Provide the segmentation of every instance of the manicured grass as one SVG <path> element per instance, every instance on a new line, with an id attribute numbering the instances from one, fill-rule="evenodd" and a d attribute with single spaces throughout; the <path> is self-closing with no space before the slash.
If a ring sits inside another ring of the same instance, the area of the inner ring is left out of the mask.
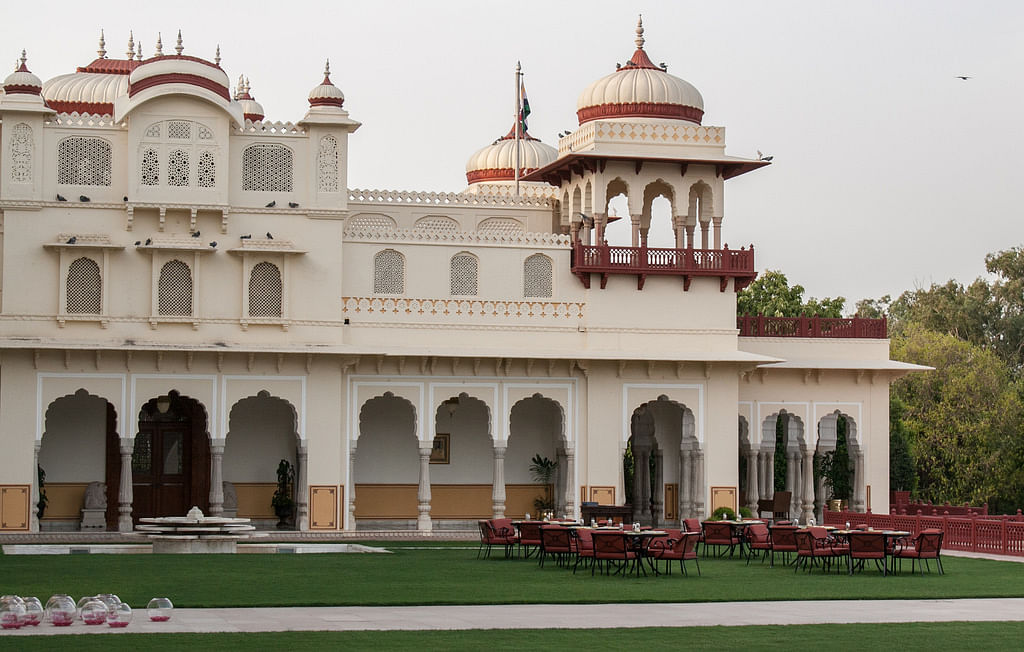
<path id="1" fill-rule="evenodd" d="M 789 567 L 753 563 L 749 566 L 737 559 L 702 560 L 703 577 L 679 575 L 634 578 L 592 576 L 583 569 L 575 575 L 549 562 L 543 570 L 532 560 L 494 558 L 477 561 L 474 550 L 443 546 L 429 549 L 393 548 L 394 554 L 86 555 L 0 556 L 0 594 L 36 595 L 44 601 L 53 593 L 63 592 L 76 597 L 112 591 L 134 607 L 143 607 L 153 596 L 169 596 L 178 607 L 219 607 L 547 603 L 653 602 L 990 597 L 1024 597 L 1024 567 L 1016 563 L 945 557 L 946 574 L 910 575 L 908 566 L 903 575 L 884 577 L 872 570 L 851 577 L 844 574 L 796 573 Z"/>
<path id="2" fill-rule="evenodd" d="M 461 650 L 472 651 L 492 649 L 535 650 L 709 649 L 737 650 L 845 649 L 851 646 L 865 650 L 944 650 L 954 646 L 959 650 L 1017 650 L 1024 635 L 1024 623 L 986 622 L 947 622 L 935 623 L 772 626 L 619 629 L 549 630 L 500 630 L 385 632 L 286 632 L 259 634 L 151 634 L 0 637 L 0 648 L 27 652 L 72 649 L 81 651 L 134 650 L 160 651 L 165 650 L 317 650 L 334 649 L 357 650 Z"/>

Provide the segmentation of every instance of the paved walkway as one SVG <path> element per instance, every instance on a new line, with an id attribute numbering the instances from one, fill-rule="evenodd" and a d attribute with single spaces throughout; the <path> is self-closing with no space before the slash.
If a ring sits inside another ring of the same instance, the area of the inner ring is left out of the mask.
<path id="1" fill-rule="evenodd" d="M 778 625 L 832 623 L 876 623 L 966 621 L 1024 621 L 1024 598 L 1003 599 L 799 601 L 709 603 L 562 605 L 532 605 L 369 607 L 177 609 L 169 622 L 151 623 L 142 611 L 127 629 L 116 630 L 103 626 L 74 625 L 65 629 L 42 624 L 38 627 L 2 631 L 0 637 L 39 634 L 231 632 L 500 629 L 677 627 L 719 625 Z"/>

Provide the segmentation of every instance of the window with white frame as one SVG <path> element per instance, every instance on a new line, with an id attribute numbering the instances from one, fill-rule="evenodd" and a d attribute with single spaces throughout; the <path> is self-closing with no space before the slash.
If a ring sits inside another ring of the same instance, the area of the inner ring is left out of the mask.
<path id="1" fill-rule="evenodd" d="M 158 186 L 160 183 L 159 156 L 157 150 L 151 147 L 147 147 L 142 153 L 140 161 L 140 181 L 142 185 L 149 186 Z"/>
<path id="2" fill-rule="evenodd" d="M 199 188 L 211 188 L 215 187 L 216 171 L 216 164 L 215 157 L 212 151 L 206 150 L 200 152 L 197 179 Z"/>
<path id="3" fill-rule="evenodd" d="M 242 156 L 242 186 L 244 191 L 273 192 L 291 192 L 293 188 L 293 158 L 292 151 L 288 148 L 279 144 L 257 143 L 244 148 Z"/>
<path id="4" fill-rule="evenodd" d="M 144 130 L 139 159 L 139 182 L 141 186 L 154 187 L 164 185 L 168 187 L 212 189 L 216 188 L 216 165 L 217 149 L 212 130 L 201 123 L 185 120 L 168 120 L 151 124 Z M 162 169 L 167 171 L 162 175 Z"/>
<path id="5" fill-rule="evenodd" d="M 478 294 L 478 261 L 475 256 L 465 253 L 454 255 L 450 262 L 450 288 L 452 296 L 474 296 Z"/>
<path id="6" fill-rule="evenodd" d="M 283 316 L 282 308 L 283 288 L 280 268 L 275 264 L 263 261 L 254 265 L 251 270 L 249 284 L 249 317 L 256 318 L 278 318 Z"/>
<path id="7" fill-rule="evenodd" d="M 160 271 L 158 282 L 158 315 L 165 316 L 191 316 L 193 311 L 193 280 L 190 266 L 181 260 L 175 259 L 164 264 Z"/>
<path id="8" fill-rule="evenodd" d="M 64 185 L 99 186 L 111 186 L 112 156 L 110 143 L 99 138 L 73 136 L 62 139 L 58 145 L 58 166 L 57 183 Z"/>
<path id="9" fill-rule="evenodd" d="M 189 153 L 181 149 L 175 149 L 169 152 L 168 163 L 168 172 L 167 176 L 169 186 L 186 187 L 190 185 L 189 162 Z"/>
<path id="10" fill-rule="evenodd" d="M 402 254 L 392 249 L 387 249 L 376 254 L 374 258 L 374 294 L 404 294 L 404 282 L 405 260 Z"/>
<path id="11" fill-rule="evenodd" d="M 70 315 L 100 315 L 102 310 L 102 280 L 99 263 L 88 257 L 79 257 L 69 265 L 66 278 L 66 313 Z"/>
<path id="12" fill-rule="evenodd" d="M 535 254 L 528 257 L 524 263 L 524 297 L 550 298 L 553 294 L 553 266 L 552 259 L 543 254 Z"/>

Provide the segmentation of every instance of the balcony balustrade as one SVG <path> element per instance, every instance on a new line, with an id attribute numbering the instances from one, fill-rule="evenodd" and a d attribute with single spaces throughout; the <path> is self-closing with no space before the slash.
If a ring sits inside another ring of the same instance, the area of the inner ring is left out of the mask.
<path id="1" fill-rule="evenodd" d="M 600 245 L 587 245 L 576 241 L 572 254 L 572 271 L 581 281 L 586 288 L 590 288 L 591 274 L 601 274 L 600 287 L 604 290 L 609 274 L 636 274 L 638 281 L 638 290 L 642 290 L 647 276 L 652 275 L 679 276 L 684 280 L 684 290 L 688 290 L 693 277 L 716 277 L 720 279 L 720 291 L 724 292 L 730 279 L 735 279 L 734 290 L 738 291 L 746 286 L 756 277 L 753 246 L 731 251 L 727 245 L 722 249 L 692 249 L 658 248 Z"/>
<path id="2" fill-rule="evenodd" d="M 782 337 L 887 339 L 887 320 L 855 317 L 847 318 L 797 317 L 737 316 L 737 325 L 740 337 Z"/>

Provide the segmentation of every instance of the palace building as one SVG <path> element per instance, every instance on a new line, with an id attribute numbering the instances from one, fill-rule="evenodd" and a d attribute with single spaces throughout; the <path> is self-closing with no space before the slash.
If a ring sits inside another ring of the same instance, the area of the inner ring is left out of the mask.
<path id="1" fill-rule="evenodd" d="M 888 383 L 917 367 L 889 360 L 884 320 L 737 318 L 736 293 L 756 277 L 755 249 L 729 228 L 722 202 L 730 178 L 755 172 L 769 162 L 726 154 L 725 127 L 703 124 L 704 101 L 697 88 L 652 62 L 639 24 L 629 61 L 579 92 L 578 128 L 551 146 L 514 130 L 469 156 L 466 189 L 450 193 L 348 189 L 349 143 L 359 129 L 329 71 L 310 71 L 309 110 L 297 123 L 268 121 L 244 78 L 233 89 L 217 55 L 212 61 L 185 53 L 182 43 L 146 58 L 130 44 L 124 59 L 108 56 L 102 40 L 94 61 L 68 61 L 68 72 L 43 82 L 23 55 L 0 96 L 0 531 L 131 530 L 139 517 L 183 514 L 195 504 L 208 514 L 238 514 L 272 527 L 280 460 L 291 464 L 295 528 L 314 531 L 463 528 L 474 519 L 536 512 L 535 499 L 549 500 L 555 512 L 578 516 L 582 503 L 623 504 L 629 494 L 637 521 L 667 523 L 772 497 L 777 451 L 784 451 L 791 514 L 806 520 L 820 510 L 828 490 L 812 472 L 815 458 L 835 448 L 841 423 L 854 465 L 852 507 L 888 511 Z M 655 200 L 669 204 L 674 246 L 647 246 Z M 612 219 L 630 220 L 631 246 L 609 246 L 604 231 Z M 537 480 L 529 467 L 536 455 L 557 462 L 550 486 Z M 629 215 L 610 216 L 609 202 L 624 196 Z M 622 460 L 628 448 L 636 462 L 630 487 Z M 47 501 L 39 516 L 40 479 Z"/>

